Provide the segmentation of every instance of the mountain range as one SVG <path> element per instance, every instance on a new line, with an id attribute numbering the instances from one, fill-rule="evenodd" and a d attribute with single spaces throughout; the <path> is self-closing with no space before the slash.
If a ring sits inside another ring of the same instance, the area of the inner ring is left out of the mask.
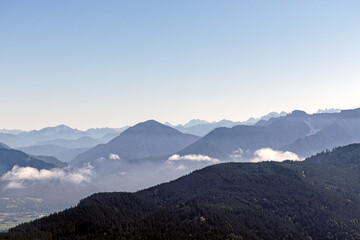
<path id="1" fill-rule="evenodd" d="M 115 128 L 94 128 L 83 131 L 71 128 L 65 125 L 61 125 L 53 127 L 48 127 L 38 130 L 29 131 L 13 130 L 7 130 L 3 129 L 0 133 L 0 141 L 12 147 L 32 155 L 46 155 L 55 157 L 62 161 L 68 162 L 81 153 L 99 144 L 108 142 L 117 136 L 128 127 L 113 129 Z"/>
<path id="2" fill-rule="evenodd" d="M 43 145 L 36 145 L 28 147 L 22 147 L 17 149 L 32 155 L 36 155 L 51 156 L 55 157 L 60 160 L 65 162 L 69 162 L 79 154 L 86 151 L 90 149 L 90 147 L 82 148 L 71 148 L 50 144 L 47 144 Z"/>
<path id="3" fill-rule="evenodd" d="M 360 109 L 356 109 L 354 110 L 344 110 L 337 114 L 335 114 L 336 118 L 334 120 L 332 115 L 326 115 L 320 120 L 324 121 L 328 121 L 325 125 L 319 126 L 312 117 L 309 118 L 309 125 L 311 128 L 311 133 L 305 137 L 301 138 L 290 144 L 283 147 L 282 149 L 285 150 L 294 152 L 301 156 L 309 156 L 315 154 L 320 151 L 327 149 L 331 149 L 338 146 L 343 146 L 351 143 L 355 143 L 360 142 Z"/>
<path id="4" fill-rule="evenodd" d="M 324 111 L 314 114 L 308 114 L 302 111 L 296 110 L 289 114 L 283 116 L 260 120 L 253 125 L 239 125 L 231 127 L 219 127 L 202 137 L 184 133 L 155 121 L 151 120 L 137 124 L 120 133 L 110 129 L 100 130 L 93 130 L 98 138 L 87 136 L 79 136 L 79 131 L 62 125 L 57 129 L 48 129 L 31 133 L 38 136 L 37 144 L 26 147 L 21 147 L 16 150 L 6 143 L 0 145 L 4 154 L 0 160 L 2 175 L 9 171 L 9 176 L 6 181 L 0 179 L 0 210 L 4 212 L 11 211 L 22 211 L 26 212 L 34 210 L 45 213 L 60 210 L 73 205 L 81 198 L 93 193 L 101 191 L 134 191 L 172 180 L 209 165 L 226 161 L 239 161 L 284 160 L 288 153 L 277 160 L 276 154 L 291 152 L 298 155 L 298 160 L 335 147 L 360 142 L 360 121 L 360 109 L 340 111 Z M 22 167 L 34 168 L 38 170 L 50 168 L 50 172 L 44 171 L 40 174 L 51 174 L 51 177 L 41 175 L 41 178 L 27 178 L 23 180 L 18 174 L 27 170 L 37 172 L 33 169 L 22 169 Z M 257 152 L 263 149 L 268 149 L 275 151 L 259 159 L 255 159 Z M 187 127 L 195 126 L 205 123 L 200 120 L 189 123 Z M 10 139 L 17 138 L 20 136 L 6 133 L 1 133 Z M 108 136 L 109 142 L 102 143 L 100 139 Z M 19 171 L 10 171 L 18 163 Z M 22 189 L 6 187 L 16 186 L 21 184 Z M 57 194 L 60 188 L 62 193 L 61 199 Z M 41 199 L 41 203 L 36 201 L 28 199 Z M 68 138 L 62 140 L 59 136 Z M 62 162 L 66 160 L 69 164 Z"/>
<path id="5" fill-rule="evenodd" d="M 181 132 L 153 120 L 149 120 L 129 128 L 123 132 L 117 137 L 113 139 L 107 144 L 101 144 L 85 152 L 78 155 L 71 163 L 77 165 L 81 165 L 87 162 L 92 162 L 102 158 L 107 158 L 110 156 L 120 159 L 125 160 L 139 159 L 154 156 L 168 155 L 178 151 L 189 145 L 199 139 L 199 137 L 194 135 L 181 133 Z"/>
<path id="6" fill-rule="evenodd" d="M 194 119 L 183 125 L 179 124 L 180 125 L 173 125 L 169 123 L 165 123 L 165 125 L 167 125 L 176 129 L 184 133 L 187 133 L 199 136 L 203 136 L 215 129 L 221 127 L 227 127 L 229 128 L 238 125 L 253 125 L 257 122 L 261 120 L 268 120 L 271 118 L 275 118 L 283 116 L 284 116 L 288 113 L 284 112 L 276 113 L 278 112 L 272 112 L 266 115 L 259 118 L 255 118 L 251 117 L 246 121 L 242 121 L 244 122 L 238 121 L 236 122 L 224 119 L 218 122 L 214 121 L 215 122 L 209 122 L 204 120 Z"/>
<path id="7" fill-rule="evenodd" d="M 97 128 L 89 129 L 85 131 L 81 131 L 77 129 L 71 128 L 67 126 L 62 124 L 54 127 L 48 127 L 38 130 L 27 131 L 15 130 L 3 130 L 0 133 L 0 141 L 8 145 L 13 148 L 26 147 L 37 145 L 51 144 L 52 141 L 57 141 L 72 140 L 72 143 L 82 142 L 84 137 L 92 140 L 98 143 L 102 143 L 106 142 L 110 140 L 114 137 L 118 135 L 128 127 L 118 128 L 119 129 L 110 128 Z M 94 142 L 89 145 L 94 145 Z"/>
<path id="8" fill-rule="evenodd" d="M 80 201 L 76 207 L 21 225 L 0 235 L 0 239 L 167 239 L 357 239 L 360 234 L 359 218 L 360 190 L 360 144 L 354 144 L 318 154 L 301 162 L 297 161 L 250 163 L 226 163 L 214 165 L 194 172 L 169 183 L 163 184 L 134 193 L 98 193 Z"/>
<path id="9" fill-rule="evenodd" d="M 206 135 L 198 141 L 178 152 L 179 155 L 200 154 L 224 160 L 235 160 L 246 161 L 246 154 L 251 156 L 254 151 L 263 148 L 271 148 L 277 150 L 294 152 L 303 158 L 324 150 L 360 141 L 360 109 L 344 110 L 340 112 L 308 114 L 303 111 L 296 110 L 285 116 L 276 118 L 272 118 L 267 121 L 261 120 L 252 126 L 241 125 L 230 128 L 218 128 Z M 244 156 L 239 156 L 239 152 L 244 154 Z"/>
<path id="10" fill-rule="evenodd" d="M 9 171 L 16 165 L 20 167 L 32 167 L 40 170 L 41 169 L 49 169 L 54 168 L 56 167 L 55 162 L 51 163 L 47 162 L 49 161 L 53 161 L 55 159 L 45 158 L 41 157 L 37 158 L 34 156 L 29 155 L 21 151 L 8 148 L 1 144 L 0 147 L 0 175 L 1 175 Z M 41 160 L 39 159 L 42 158 Z"/>
<path id="11" fill-rule="evenodd" d="M 232 127 L 220 127 L 213 130 L 202 138 L 189 134 L 185 134 L 175 129 L 152 120 L 140 123 L 126 130 L 120 134 L 113 129 L 106 128 L 102 129 L 90 129 L 84 132 L 61 125 L 57 127 L 51 127 L 36 131 L 25 132 L 15 135 L 2 133 L 7 136 L 22 137 L 26 140 L 39 138 L 36 145 L 18 148 L 30 156 L 51 156 L 63 161 L 70 162 L 74 165 L 81 166 L 85 163 L 95 163 L 98 159 L 129 160 L 142 159 L 146 161 L 150 159 L 165 161 L 173 155 L 183 160 L 184 156 L 197 156 L 224 161 L 250 161 L 257 149 L 268 148 L 279 151 L 290 151 L 302 158 L 310 156 L 318 152 L 338 146 L 359 142 L 360 138 L 360 109 L 353 110 L 331 111 L 321 111 L 320 113 L 310 114 L 297 110 L 284 116 L 271 117 L 273 113 L 267 115 L 253 125 L 239 125 Z M 117 136 L 107 143 L 102 143 L 97 139 L 87 136 L 78 137 L 88 132 L 101 137 L 113 134 Z M 186 127 L 198 126 L 205 123 L 199 119 L 188 123 Z M 43 140 L 39 140 L 42 136 Z"/>

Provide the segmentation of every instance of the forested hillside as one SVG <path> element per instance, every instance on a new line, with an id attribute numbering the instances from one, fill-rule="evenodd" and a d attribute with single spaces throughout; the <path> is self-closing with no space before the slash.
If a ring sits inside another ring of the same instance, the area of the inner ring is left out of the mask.
<path id="1" fill-rule="evenodd" d="M 17 227 L 2 235 L 0 239 L 173 239 L 311 239 L 355 239 L 359 237 L 360 196 L 360 145 L 351 145 L 319 154 L 302 162 L 292 162 L 288 161 L 281 163 L 270 162 L 256 163 L 228 163 L 211 166 L 194 172 L 177 180 L 135 193 L 103 193 L 95 194 L 83 200 L 75 207 Z"/>

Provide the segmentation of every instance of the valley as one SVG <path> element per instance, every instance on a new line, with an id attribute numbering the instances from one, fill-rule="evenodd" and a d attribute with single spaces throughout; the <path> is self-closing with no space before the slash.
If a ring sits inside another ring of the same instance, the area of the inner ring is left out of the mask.
<path id="1" fill-rule="evenodd" d="M 164 1 L 84 0 L 70 1 L 18 0 L 0 1 L 0 240 L 314 240 L 360 240 L 360 1 L 309 0 L 305 1 L 263 0 L 252 1 L 226 0 L 186 0 Z"/>

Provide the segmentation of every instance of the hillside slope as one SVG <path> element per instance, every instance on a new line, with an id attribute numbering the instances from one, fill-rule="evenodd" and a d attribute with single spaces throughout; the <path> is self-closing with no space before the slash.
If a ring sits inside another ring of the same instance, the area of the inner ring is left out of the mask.
<path id="1" fill-rule="evenodd" d="M 339 113 L 324 113 L 308 114 L 302 111 L 296 110 L 285 116 L 276 118 L 272 118 L 267 121 L 259 121 L 253 126 L 249 126 L 241 125 L 230 128 L 217 128 L 199 140 L 178 152 L 179 155 L 200 154 L 215 158 L 222 160 L 227 160 L 248 161 L 256 150 L 263 148 L 271 148 L 275 150 L 290 151 L 296 153 L 301 158 L 305 158 L 322 151 L 339 146 L 360 142 L 360 109 L 354 109 L 352 110 L 344 110 Z M 249 154 L 239 159 L 235 157 L 239 151 Z"/>
<path id="2" fill-rule="evenodd" d="M 16 165 L 20 167 L 31 167 L 39 169 L 49 169 L 57 167 L 54 164 L 44 161 L 45 159 L 41 160 L 27 154 L 18 150 L 4 148 L 0 148 L 0 176 L 10 170 Z"/>
<path id="3" fill-rule="evenodd" d="M 356 143 L 360 142 L 360 109 L 356 109 L 354 110 L 344 110 L 339 113 L 337 119 L 330 125 L 318 131 L 311 135 L 298 139 L 294 142 L 290 144 L 283 147 L 282 150 L 291 151 L 296 153 L 302 157 L 309 156 L 315 154 L 320 151 L 327 149 L 331 149 L 338 146 L 342 146 L 347 145 L 352 143 Z"/>
<path id="4" fill-rule="evenodd" d="M 271 162 L 255 163 L 228 163 L 210 166 L 174 181 L 134 193 L 103 193 L 95 194 L 83 200 L 74 208 L 11 229 L 9 233 L 0 235 L 1 239 L 94 239 L 357 239 L 360 235 L 359 216 L 360 192 L 360 145 L 355 144 L 319 154 L 302 162 L 292 162 L 288 161 L 281 163 Z"/>
<path id="5" fill-rule="evenodd" d="M 85 152 L 78 155 L 72 162 L 73 164 L 80 165 L 86 162 L 90 162 L 100 158 L 108 158 L 110 154 L 114 154 L 119 155 L 120 159 L 127 160 L 144 158 L 152 156 L 158 156 L 171 154 L 180 150 L 199 139 L 197 136 L 182 133 L 172 128 L 159 123 L 153 120 L 149 120 L 129 128 L 108 143 L 98 145 Z"/>

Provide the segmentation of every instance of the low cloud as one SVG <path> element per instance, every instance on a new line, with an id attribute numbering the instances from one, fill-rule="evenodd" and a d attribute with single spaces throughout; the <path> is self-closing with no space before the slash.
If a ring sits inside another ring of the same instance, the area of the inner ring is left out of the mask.
<path id="1" fill-rule="evenodd" d="M 242 158 L 244 153 L 244 150 L 240 148 L 236 149 L 238 150 L 234 150 L 230 156 L 232 158 L 236 158 L 234 159 L 238 158 Z"/>
<path id="2" fill-rule="evenodd" d="M 187 168 L 182 164 L 180 165 L 175 169 L 180 170 L 184 170 Z"/>
<path id="3" fill-rule="evenodd" d="M 228 156 L 234 161 L 246 161 L 246 157 L 247 159 L 249 155 L 252 155 L 249 150 L 244 150 L 241 148 L 239 148 L 235 150 Z"/>
<path id="4" fill-rule="evenodd" d="M 101 158 L 97 158 L 96 161 L 101 162 L 105 161 L 107 159 L 104 157 L 99 157 Z"/>
<path id="5" fill-rule="evenodd" d="M 192 154 L 181 156 L 177 154 L 175 154 L 168 158 L 168 161 L 178 161 L 182 160 L 191 161 L 206 162 L 210 162 L 215 163 L 219 162 L 219 160 L 215 158 L 212 158 L 208 156 L 199 154 Z"/>
<path id="6" fill-rule="evenodd" d="M 20 189 L 24 187 L 22 184 L 23 183 L 17 182 L 9 182 L 6 187 L 8 189 Z"/>
<path id="7" fill-rule="evenodd" d="M 0 180 L 8 182 L 5 188 L 24 188 L 26 181 L 41 181 L 58 180 L 64 182 L 78 184 L 90 182 L 90 179 L 93 174 L 93 167 L 89 164 L 82 168 L 70 168 L 70 167 L 62 169 L 58 168 L 54 168 L 49 170 L 45 169 L 38 170 L 38 169 L 30 167 L 20 167 L 16 165 L 9 171 L 2 176 Z"/>
<path id="8" fill-rule="evenodd" d="M 120 160 L 120 157 L 116 154 L 111 153 L 110 155 L 109 153 L 109 159 L 112 160 Z"/>
<path id="9" fill-rule="evenodd" d="M 292 152 L 286 151 L 285 152 L 281 151 L 274 150 L 270 148 L 261 148 L 263 149 L 259 149 L 254 152 L 254 158 L 249 161 L 253 162 L 272 161 L 278 161 L 291 160 L 298 161 L 302 160 L 298 157 L 298 155 Z"/>

